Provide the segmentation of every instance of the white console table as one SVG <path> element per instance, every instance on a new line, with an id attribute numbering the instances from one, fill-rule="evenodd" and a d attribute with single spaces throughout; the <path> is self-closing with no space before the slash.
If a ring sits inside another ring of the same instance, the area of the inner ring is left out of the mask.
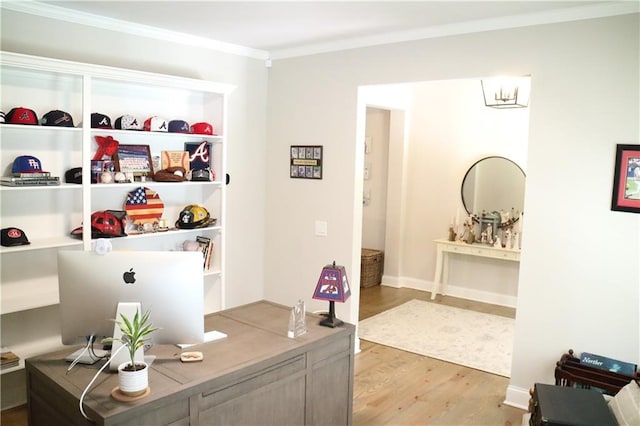
<path id="1" fill-rule="evenodd" d="M 449 253 L 454 253 L 462 255 L 483 257 L 520 262 L 520 250 L 516 250 L 480 244 L 467 244 L 463 242 L 453 241 L 446 239 L 435 239 L 437 253 L 436 264 L 436 268 L 434 280 L 434 288 L 431 294 L 431 300 L 435 299 L 436 295 L 439 293 L 444 295 L 448 278 L 448 257 Z"/>

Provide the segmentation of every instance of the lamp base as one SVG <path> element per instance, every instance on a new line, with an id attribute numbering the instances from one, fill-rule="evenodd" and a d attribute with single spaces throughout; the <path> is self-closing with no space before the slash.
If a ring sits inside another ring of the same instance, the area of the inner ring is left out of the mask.
<path id="1" fill-rule="evenodd" d="M 319 324 L 325 326 L 333 328 L 340 326 L 345 323 L 343 321 L 335 317 L 335 303 L 334 301 L 330 301 L 330 305 L 329 312 L 326 317 L 325 319 L 321 320 Z"/>
<path id="2" fill-rule="evenodd" d="M 339 327 L 345 323 L 341 320 L 335 317 L 327 316 L 325 319 L 321 320 L 319 324 L 325 326 L 333 328 Z"/>

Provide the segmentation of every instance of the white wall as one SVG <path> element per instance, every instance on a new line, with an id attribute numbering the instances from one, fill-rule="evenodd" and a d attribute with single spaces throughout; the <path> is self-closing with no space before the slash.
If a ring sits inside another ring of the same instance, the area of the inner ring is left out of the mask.
<path id="1" fill-rule="evenodd" d="M 639 215 L 609 211 L 616 142 L 638 143 L 639 87 L 638 78 L 638 14 L 418 41 L 276 61 L 270 73 L 269 90 L 273 95 L 269 100 L 267 215 L 267 240 L 280 248 L 265 250 L 266 297 L 289 305 L 302 296 L 313 309 L 327 308 L 309 299 L 320 267 L 333 259 L 345 265 L 352 281 L 359 281 L 359 250 L 362 209 L 360 199 L 362 189 L 361 142 L 365 127 L 357 127 L 357 87 L 363 85 L 479 77 L 500 74 L 533 75 L 527 160 L 526 217 L 519 287 L 512 377 L 507 400 L 526 406 L 528 389 L 536 381 L 552 383 L 554 362 L 570 347 L 578 351 L 590 351 L 638 363 L 639 357 L 639 274 Z M 288 145 L 305 142 L 325 145 L 325 173 L 322 182 L 305 182 L 287 178 Z M 357 323 L 359 290 L 353 286 L 354 295 L 347 303 L 336 307 L 338 316 Z M 329 236 L 321 238 L 313 236 L 313 220 L 317 217 L 328 221 Z M 451 172 L 441 180 L 449 185 L 459 186 L 460 173 Z M 444 228 L 451 212 L 442 212 Z M 624 338 L 610 331 L 624 329 Z M 594 226 L 607 232 L 589 232 Z M 451 191 L 442 191 L 445 197 L 453 197 Z"/>
<path id="2" fill-rule="evenodd" d="M 364 159 L 365 167 L 370 171 L 363 181 L 364 193 L 362 227 L 362 247 L 372 249 L 385 251 L 386 214 L 387 208 L 387 176 L 390 123 L 390 117 L 391 111 L 378 108 L 366 108 L 366 136 L 369 141 L 370 150 L 365 152 Z"/>

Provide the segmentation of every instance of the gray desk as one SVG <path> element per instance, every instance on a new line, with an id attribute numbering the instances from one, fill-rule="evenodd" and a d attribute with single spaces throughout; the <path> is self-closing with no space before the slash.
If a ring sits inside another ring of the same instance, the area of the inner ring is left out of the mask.
<path id="1" fill-rule="evenodd" d="M 188 348 L 202 351 L 206 359 L 198 363 L 180 363 L 178 347 L 167 345 L 154 346 L 149 352 L 157 357 L 152 365 L 149 377 L 151 395 L 136 402 L 125 403 L 114 400 L 109 394 L 117 385 L 117 374 L 102 373 L 85 399 L 85 412 L 100 425 L 130 424 L 141 425 L 351 425 L 352 419 L 355 327 L 349 324 L 333 329 L 318 325 L 319 317 L 307 314 L 308 333 L 295 339 L 286 338 L 290 308 L 262 301 L 209 315 L 205 318 L 205 329 L 223 331 L 228 338 Z M 91 424 L 81 416 L 78 406 L 80 395 L 99 367 L 95 366 L 77 366 L 66 375 L 67 364 L 63 359 L 71 350 L 65 350 L 27 359 L 26 367 L 29 421 L 31 425 L 64 425 Z"/>

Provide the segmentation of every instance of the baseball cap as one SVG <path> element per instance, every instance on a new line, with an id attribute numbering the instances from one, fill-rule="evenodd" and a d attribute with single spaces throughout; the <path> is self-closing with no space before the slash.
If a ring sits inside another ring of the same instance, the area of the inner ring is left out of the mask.
<path id="1" fill-rule="evenodd" d="M 8 227 L 10 228 L 5 228 L 0 231 L 1 237 L 1 245 L 7 247 L 23 245 L 27 245 L 30 244 L 26 235 L 21 229 L 13 227 Z"/>
<path id="2" fill-rule="evenodd" d="M 125 115 L 118 117 L 115 121 L 115 129 L 130 130 L 143 130 L 143 126 L 142 122 L 135 117 L 131 115 Z"/>
<path id="3" fill-rule="evenodd" d="M 128 235 L 125 233 L 126 219 L 126 212 L 117 210 L 94 211 L 91 216 L 91 228 L 92 238 L 104 238 L 123 237 Z M 83 230 L 81 226 L 71 231 L 71 235 L 82 238 Z"/>
<path id="4" fill-rule="evenodd" d="M 38 125 L 38 118 L 34 110 L 22 107 L 17 107 L 12 109 L 11 109 L 5 118 L 7 123 L 13 124 L 32 125 Z"/>
<path id="5" fill-rule="evenodd" d="M 167 121 L 157 116 L 153 116 L 144 121 L 144 131 L 167 132 L 168 130 Z"/>
<path id="6" fill-rule="evenodd" d="M 81 167 L 77 167 L 75 168 L 69 169 L 65 174 L 65 182 L 69 183 L 80 184 L 82 183 L 82 169 Z"/>
<path id="7" fill-rule="evenodd" d="M 63 111 L 59 110 L 53 110 L 43 115 L 41 121 L 41 125 L 46 126 L 74 127 L 73 120 L 71 115 Z"/>
<path id="8" fill-rule="evenodd" d="M 29 173 L 45 173 L 42 169 L 41 162 L 35 156 L 24 155 L 16 158 L 13 163 L 12 170 L 12 174 Z"/>
<path id="9" fill-rule="evenodd" d="M 91 116 L 91 128 L 101 128 L 112 129 L 111 119 L 106 115 L 99 113 L 92 113 Z"/>
<path id="10" fill-rule="evenodd" d="M 200 134 L 213 135 L 213 125 L 209 123 L 205 122 L 197 122 L 199 123 L 195 123 L 190 126 L 190 132 L 194 134 Z"/>
<path id="11" fill-rule="evenodd" d="M 168 125 L 168 132 L 179 133 L 190 133 L 190 127 L 188 123 L 186 121 L 182 120 L 171 120 Z"/>
<path id="12" fill-rule="evenodd" d="M 2 111 L 0 111 L 0 123 L 5 123 L 5 113 Z"/>

